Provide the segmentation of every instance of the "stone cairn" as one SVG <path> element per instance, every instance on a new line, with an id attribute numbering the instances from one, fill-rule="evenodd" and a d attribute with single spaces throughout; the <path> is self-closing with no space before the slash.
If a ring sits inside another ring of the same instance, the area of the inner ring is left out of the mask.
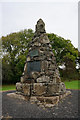
<path id="1" fill-rule="evenodd" d="M 49 40 L 45 30 L 45 24 L 42 19 L 40 19 L 37 21 L 36 28 L 34 36 L 32 40 L 29 44 L 29 52 L 27 56 L 26 62 L 24 67 L 24 71 L 22 75 L 21 80 L 20 82 L 16 83 L 16 94 L 26 96 L 30 98 L 29 100 L 35 102 L 37 101 L 39 103 L 45 103 L 45 101 L 48 101 L 48 103 L 51 99 L 51 103 L 55 103 L 53 101 L 59 102 L 58 96 L 60 97 L 62 95 L 66 94 L 66 89 L 64 83 L 62 82 L 61 81 L 58 68 L 57 66 L 55 57 L 52 50 L 52 47 Z M 55 100 L 52 99 L 56 98 L 55 99 Z"/>

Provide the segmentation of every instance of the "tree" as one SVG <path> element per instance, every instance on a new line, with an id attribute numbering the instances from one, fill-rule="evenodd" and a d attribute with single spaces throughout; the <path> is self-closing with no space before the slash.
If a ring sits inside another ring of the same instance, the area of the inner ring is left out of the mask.
<path id="1" fill-rule="evenodd" d="M 76 78 L 77 79 L 78 78 L 76 74 L 76 61 L 78 57 L 78 49 L 73 46 L 70 40 L 67 40 L 63 38 L 52 33 L 53 34 L 48 34 L 48 36 L 51 42 L 53 51 L 55 55 L 58 66 L 63 65 L 65 65 L 65 70 L 60 70 L 61 72 L 61 76 L 66 78 L 67 77 L 68 78 L 69 76 L 70 80 L 72 78 Z"/>
<path id="2" fill-rule="evenodd" d="M 13 33 L 10 34 L 4 37 L 3 35 L 2 38 L 2 46 L 3 50 L 2 67 L 2 75 L 3 83 L 15 83 L 21 80 L 20 79 L 20 78 L 22 74 L 28 51 L 28 44 L 32 39 L 34 35 L 34 33 L 32 29 L 28 29 L 27 31 L 26 29 L 24 30 L 19 32 Z M 72 44 L 70 40 L 66 40 L 63 38 L 56 35 L 52 33 L 50 34 L 48 34 L 48 36 L 50 40 L 52 47 L 53 51 L 55 55 L 58 66 L 64 64 L 66 67 L 66 71 L 64 71 L 67 76 L 68 72 L 73 71 L 70 69 L 77 70 L 75 69 L 76 67 L 76 61 L 75 63 L 76 59 L 78 61 L 77 59 L 78 55 L 78 50 L 76 49 L 75 48 Z"/>
<path id="3" fill-rule="evenodd" d="M 30 29 L 27 30 L 24 30 L 16 33 L 12 33 L 6 36 L 7 37 L 2 36 L 2 43 L 3 51 L 4 55 L 3 53 L 2 63 L 3 67 L 2 66 L 2 70 L 3 84 L 4 82 L 7 83 L 11 80 L 13 84 L 14 83 L 17 81 L 19 81 L 20 77 L 22 74 L 23 68 L 25 63 L 28 50 L 28 42 L 31 41 L 31 40 L 33 36 L 33 31 Z"/>
<path id="4" fill-rule="evenodd" d="M 50 40 L 52 47 L 54 53 L 56 58 L 57 64 L 60 65 L 65 64 L 66 66 L 65 62 L 65 58 L 67 58 L 71 59 L 74 63 L 75 61 L 78 56 L 78 50 L 76 49 L 75 48 L 72 44 L 70 40 L 67 40 L 63 38 L 52 33 L 53 34 L 48 34 L 48 36 Z"/>

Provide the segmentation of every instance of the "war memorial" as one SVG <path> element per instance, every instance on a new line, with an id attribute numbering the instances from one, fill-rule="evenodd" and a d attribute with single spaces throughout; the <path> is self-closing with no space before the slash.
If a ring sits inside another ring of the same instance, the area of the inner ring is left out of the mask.
<path id="1" fill-rule="evenodd" d="M 14 93 L 8 93 L 7 95 L 11 97 L 25 100 L 32 102 L 30 103 L 35 103 L 39 105 L 43 105 L 45 107 L 51 107 L 58 103 L 59 101 L 70 94 L 71 94 L 71 92 L 66 90 L 65 84 L 62 82 L 61 81 L 61 80 L 58 68 L 56 61 L 56 59 L 53 52 L 52 47 L 50 43 L 50 41 L 47 35 L 45 28 L 45 24 L 42 19 L 39 19 L 35 27 L 35 33 L 33 39 L 32 37 L 32 41 L 30 41 L 28 47 L 29 47 L 29 51 L 27 55 L 25 64 L 24 69 L 24 71 L 21 77 L 20 82 L 17 82 L 16 85 L 16 92 Z"/>

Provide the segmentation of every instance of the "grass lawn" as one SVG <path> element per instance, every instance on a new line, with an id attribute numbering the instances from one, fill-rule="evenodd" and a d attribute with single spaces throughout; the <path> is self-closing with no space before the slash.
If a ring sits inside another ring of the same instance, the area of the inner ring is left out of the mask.
<path id="1" fill-rule="evenodd" d="M 9 90 L 15 90 L 16 89 L 16 85 L 3 85 L 2 87 L 2 91 Z"/>
<path id="2" fill-rule="evenodd" d="M 67 89 L 80 89 L 80 81 L 76 80 L 77 81 L 70 81 L 72 82 L 66 81 L 64 82 Z M 11 90 L 15 90 L 16 89 L 16 85 L 3 85 L 2 87 L 2 91 Z M 0 86 L 0 90 L 1 92 L 1 88 Z"/>
<path id="3" fill-rule="evenodd" d="M 64 82 L 67 89 L 80 89 L 80 81 L 76 80 L 74 81 L 70 81 L 72 82 L 66 81 Z"/>

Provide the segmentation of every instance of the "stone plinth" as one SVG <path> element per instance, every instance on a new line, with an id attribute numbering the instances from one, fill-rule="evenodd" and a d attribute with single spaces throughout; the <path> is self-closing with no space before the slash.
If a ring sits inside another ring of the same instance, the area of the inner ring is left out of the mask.
<path id="1" fill-rule="evenodd" d="M 22 83 L 18 82 L 16 85 L 16 88 L 17 92 L 16 93 L 20 94 L 18 93 L 28 96 L 43 96 L 41 95 L 48 96 L 52 96 L 57 95 L 61 94 L 59 95 L 66 93 L 66 91 L 65 86 L 63 82 L 57 83 L 59 84 L 55 83 L 56 84 L 52 83 L 45 83 L 47 82 L 43 83 L 45 82 L 39 83 L 41 82 L 37 83 Z M 46 79 L 45 80 L 46 82 Z"/>
<path id="2" fill-rule="evenodd" d="M 59 101 L 65 98 L 65 97 L 70 95 L 71 93 L 72 92 L 68 91 L 66 93 L 61 95 L 48 97 L 40 96 L 34 96 L 28 97 L 30 96 L 25 96 L 18 94 L 14 93 L 10 93 L 6 94 L 10 97 L 11 97 L 15 99 L 18 99 L 28 101 L 30 101 L 31 105 L 32 104 L 38 103 L 36 104 L 43 107 L 52 107 L 56 105 L 56 103 L 57 105 Z"/>

